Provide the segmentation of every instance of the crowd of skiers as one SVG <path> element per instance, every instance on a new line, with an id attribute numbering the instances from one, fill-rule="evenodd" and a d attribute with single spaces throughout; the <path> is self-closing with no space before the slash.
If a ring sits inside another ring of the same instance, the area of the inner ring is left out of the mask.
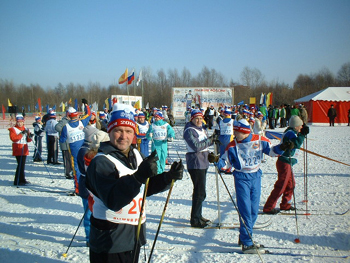
<path id="1" fill-rule="evenodd" d="M 18 165 L 14 181 L 14 185 L 25 185 L 29 183 L 24 176 L 24 164 L 29 153 L 28 144 L 34 136 L 35 150 L 33 157 L 34 162 L 44 161 L 42 157 L 42 139 L 46 133 L 47 151 L 47 164 L 58 165 L 58 142 L 62 152 L 65 176 L 68 180 L 74 178 L 74 195 L 81 196 L 84 209 L 84 224 L 87 244 L 90 248 L 90 262 L 137 262 L 140 247 L 145 244 L 145 226 L 146 214 L 143 210 L 143 201 L 145 197 L 167 190 L 174 181 L 182 179 L 184 168 L 181 160 L 168 162 L 168 143 L 175 139 L 174 120 L 166 106 L 149 110 L 136 110 L 130 106 L 118 103 L 114 104 L 112 109 L 97 113 L 91 110 L 86 100 L 82 99 L 84 111 L 81 115 L 74 108 L 69 107 L 64 117 L 57 122 L 55 112 L 51 109 L 43 118 L 36 116 L 33 124 L 34 134 L 23 126 L 24 117 L 20 114 L 16 118 L 16 126 L 10 129 L 10 136 L 13 143 L 13 154 L 17 159 Z M 202 216 L 202 208 L 206 195 L 206 176 L 210 163 L 214 164 L 219 172 L 234 174 L 237 203 L 241 218 L 241 223 L 239 240 L 243 253 L 256 253 L 257 248 L 263 253 L 264 245 L 254 244 L 252 240 L 252 230 L 258 215 L 260 197 L 262 172 L 260 166 L 264 154 L 277 157 L 278 180 L 264 208 L 264 212 L 274 214 L 278 212 L 275 206 L 279 197 L 283 195 L 280 210 L 294 209 L 290 204 L 291 194 L 295 184 L 291 166 L 296 163 L 294 155 L 308 133 L 307 114 L 303 106 L 299 105 L 297 112 L 282 105 L 279 109 L 263 106 L 250 108 L 246 105 L 240 107 L 228 106 L 217 109 L 211 106 L 206 109 L 189 108 L 185 113 L 186 124 L 182 135 L 187 147 L 186 160 L 187 168 L 193 183 L 192 205 L 190 223 L 192 227 L 204 228 L 211 224 L 210 220 Z M 279 119 L 280 127 L 288 127 L 279 145 L 272 146 L 270 141 L 264 135 L 264 131 L 267 126 L 274 127 L 279 123 L 275 119 Z M 213 144 L 218 153 L 213 153 L 208 150 Z M 171 164 L 170 170 L 166 171 L 166 164 Z M 208 130 L 213 130 L 210 136 Z"/>

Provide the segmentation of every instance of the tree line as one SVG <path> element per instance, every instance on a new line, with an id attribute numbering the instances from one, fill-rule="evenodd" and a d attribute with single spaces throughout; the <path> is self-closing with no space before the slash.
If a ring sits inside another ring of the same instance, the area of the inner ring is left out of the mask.
<path id="1" fill-rule="evenodd" d="M 86 86 L 79 84 L 70 83 L 65 85 L 58 83 L 56 87 L 45 89 L 38 84 L 23 85 L 25 84 L 16 85 L 11 81 L 0 79 L 0 95 L 1 104 L 7 107 L 8 98 L 14 106 L 16 104 L 19 112 L 23 106 L 26 112 L 35 112 L 35 106 L 40 97 L 44 112 L 47 104 L 51 107 L 56 105 L 56 111 L 60 111 L 59 106 L 61 102 L 67 102 L 71 99 L 73 103 L 76 98 L 80 104 L 82 98 L 86 98 L 90 104 L 97 102 L 99 106 L 99 110 L 102 110 L 105 100 L 113 95 L 128 95 L 143 96 L 144 107 L 148 102 L 150 107 L 154 106 L 159 107 L 163 105 L 171 106 L 171 95 L 172 87 L 211 87 L 234 88 L 234 104 L 243 101 L 248 104 L 250 97 L 256 97 L 256 104 L 259 104 L 260 97 L 261 93 L 267 93 L 271 92 L 273 95 L 273 105 L 290 104 L 294 104 L 294 100 L 329 87 L 350 87 L 350 62 L 342 65 L 335 76 L 328 68 L 322 68 L 319 72 L 310 74 L 302 74 L 298 75 L 292 87 L 285 83 L 277 80 L 266 81 L 264 76 L 259 69 L 246 67 L 242 71 L 240 75 L 240 81 L 235 81 L 231 80 L 227 82 L 222 74 L 214 69 L 210 69 L 205 66 L 197 76 L 192 76 L 191 72 L 185 67 L 180 73 L 177 69 L 169 69 L 166 73 L 162 68 L 153 74 L 151 68 L 142 68 L 142 83 L 137 87 L 135 81 L 126 89 L 125 85 L 111 85 L 104 87 L 97 83 L 90 82 Z"/>

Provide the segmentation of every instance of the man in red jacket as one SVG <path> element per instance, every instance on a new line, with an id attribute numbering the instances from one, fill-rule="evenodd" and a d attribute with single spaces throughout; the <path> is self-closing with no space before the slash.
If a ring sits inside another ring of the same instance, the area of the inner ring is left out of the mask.
<path id="1" fill-rule="evenodd" d="M 16 116 L 16 122 L 15 126 L 8 129 L 10 133 L 10 138 L 13 143 L 12 144 L 13 156 L 16 156 L 17 163 L 17 167 L 15 176 L 14 181 L 14 185 L 25 185 L 30 183 L 25 179 L 25 174 L 24 170 L 25 168 L 26 156 L 29 155 L 28 145 L 27 143 L 32 141 L 33 134 L 30 133 L 29 129 L 26 129 L 24 125 L 24 116 L 20 114 Z"/>

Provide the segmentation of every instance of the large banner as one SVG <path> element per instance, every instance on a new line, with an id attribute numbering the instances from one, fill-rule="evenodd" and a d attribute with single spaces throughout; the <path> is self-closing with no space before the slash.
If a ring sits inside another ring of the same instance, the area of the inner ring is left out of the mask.
<path id="1" fill-rule="evenodd" d="M 218 107 L 226 105 L 232 105 L 233 101 L 233 88 L 216 88 L 194 87 L 174 87 L 172 91 L 172 108 L 173 114 L 175 119 L 185 119 L 184 113 L 188 107 L 195 107 L 202 108 L 206 109 L 212 105 L 213 105 L 216 110 Z"/>

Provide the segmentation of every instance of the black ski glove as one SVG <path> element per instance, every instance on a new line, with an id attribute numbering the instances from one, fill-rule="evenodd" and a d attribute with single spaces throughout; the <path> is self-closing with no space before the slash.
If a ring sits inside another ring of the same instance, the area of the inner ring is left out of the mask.
<path id="1" fill-rule="evenodd" d="M 178 181 L 176 180 L 182 180 L 183 176 L 184 167 L 182 163 L 182 161 L 180 158 L 180 162 L 176 162 L 176 160 L 172 165 L 170 171 L 165 174 L 165 180 L 167 184 L 170 184 L 172 180 Z"/>
<path id="2" fill-rule="evenodd" d="M 302 134 L 306 136 L 308 134 L 309 134 L 310 131 L 309 126 L 308 126 L 305 124 L 304 123 L 300 132 Z"/>
<path id="3" fill-rule="evenodd" d="M 217 163 L 219 159 L 219 155 L 216 155 L 212 152 L 211 151 L 208 155 L 208 159 L 209 163 Z"/>
<path id="4" fill-rule="evenodd" d="M 28 131 L 24 130 L 20 132 L 23 134 L 26 134 L 27 132 Z"/>
<path id="5" fill-rule="evenodd" d="M 139 166 L 137 171 L 133 174 L 136 180 L 141 183 L 145 184 L 148 178 L 149 178 L 153 177 L 157 175 L 157 162 L 158 158 L 156 155 L 157 153 L 155 149 L 151 154 L 151 155 L 144 159 L 142 163 Z"/>
<path id="6" fill-rule="evenodd" d="M 84 97 L 82 100 L 83 105 L 84 104 L 88 104 L 88 102 Z"/>
<path id="7" fill-rule="evenodd" d="M 282 151 L 291 150 L 294 148 L 294 143 L 290 141 L 287 141 L 285 142 L 281 144 L 280 143 L 280 148 Z"/>

